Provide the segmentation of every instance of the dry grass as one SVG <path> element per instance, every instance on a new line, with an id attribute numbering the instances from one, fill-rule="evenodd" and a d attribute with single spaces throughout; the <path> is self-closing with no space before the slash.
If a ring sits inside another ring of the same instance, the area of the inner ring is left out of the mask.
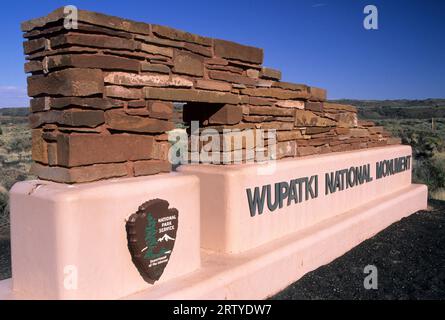
<path id="1" fill-rule="evenodd" d="M 0 239 L 9 237 L 9 206 L 8 191 L 16 181 L 24 180 L 30 178 L 29 171 L 31 163 L 31 134 L 26 122 L 21 119 L 12 119 L 9 117 L 0 116 L 0 125 L 2 133 L 0 136 Z"/>
<path id="2" fill-rule="evenodd" d="M 431 192 L 431 198 L 434 199 L 438 200 L 445 201 L 445 188 L 444 188 Z"/>

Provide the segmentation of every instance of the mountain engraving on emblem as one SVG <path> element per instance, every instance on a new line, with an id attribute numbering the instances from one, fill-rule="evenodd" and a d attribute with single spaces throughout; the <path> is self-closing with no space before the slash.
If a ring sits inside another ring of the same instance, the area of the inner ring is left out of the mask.
<path id="1" fill-rule="evenodd" d="M 174 208 L 169 208 L 168 201 L 160 199 L 155 199 L 144 203 L 139 207 L 138 211 L 130 216 L 126 224 L 128 247 L 134 264 L 145 281 L 152 284 L 161 277 L 170 259 L 175 243 L 178 226 L 178 210 Z"/>

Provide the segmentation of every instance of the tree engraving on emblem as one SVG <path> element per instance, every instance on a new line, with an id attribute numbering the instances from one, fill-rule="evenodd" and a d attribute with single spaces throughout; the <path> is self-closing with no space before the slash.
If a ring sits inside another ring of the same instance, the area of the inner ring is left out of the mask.
<path id="1" fill-rule="evenodd" d="M 126 224 L 128 247 L 134 263 L 144 280 L 152 284 L 160 278 L 170 259 L 175 242 L 178 225 L 178 210 L 174 208 L 169 208 L 169 203 L 165 200 L 159 199 L 155 199 L 144 203 L 139 207 L 138 211 L 130 216 Z"/>

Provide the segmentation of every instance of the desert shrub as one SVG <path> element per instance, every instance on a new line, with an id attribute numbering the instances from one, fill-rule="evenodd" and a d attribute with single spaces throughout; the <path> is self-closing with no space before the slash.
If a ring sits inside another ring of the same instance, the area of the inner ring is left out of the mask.
<path id="1" fill-rule="evenodd" d="M 431 159 L 438 151 L 442 150 L 443 146 L 443 142 L 442 138 L 438 135 L 434 133 L 430 132 L 418 131 L 402 131 L 397 135 L 402 138 L 402 143 L 411 145 L 413 151 L 413 155 L 415 159 L 422 161 L 427 159 Z"/>
<path id="2" fill-rule="evenodd" d="M 438 156 L 444 147 L 444 143 L 442 137 L 435 132 L 419 130 L 415 127 L 407 130 L 401 130 L 398 134 L 402 139 L 402 143 L 411 145 L 413 152 L 414 163 L 413 164 L 413 182 L 427 185 L 430 194 L 445 187 L 445 158 Z"/>
<path id="3" fill-rule="evenodd" d="M 22 152 L 27 151 L 31 148 L 31 140 L 26 137 L 14 137 L 9 143 L 7 147 L 8 151 L 12 152 L 16 152 L 18 153 Z"/>
<path id="4" fill-rule="evenodd" d="M 3 185 L 8 191 L 16 182 L 21 181 L 27 180 L 29 175 L 24 171 L 18 170 L 20 169 L 10 168 L 0 167 L 0 184 Z"/>
<path id="5" fill-rule="evenodd" d="M 445 162 L 441 159 L 431 158 L 429 159 L 425 159 L 417 160 L 414 165 L 413 170 L 413 182 L 418 183 L 427 184 L 428 188 L 430 194 L 440 189 L 445 188 Z"/>

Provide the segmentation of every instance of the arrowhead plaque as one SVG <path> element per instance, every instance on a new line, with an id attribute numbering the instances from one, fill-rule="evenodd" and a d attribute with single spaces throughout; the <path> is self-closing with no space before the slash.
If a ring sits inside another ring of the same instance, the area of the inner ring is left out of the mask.
<path id="1" fill-rule="evenodd" d="M 174 208 L 169 208 L 169 203 L 165 200 L 159 199 L 155 199 L 144 203 L 139 207 L 138 211 L 130 216 L 126 224 L 128 247 L 132 257 L 132 260 L 144 280 L 152 284 L 160 278 L 169 261 L 175 243 L 178 225 L 178 210 Z"/>

